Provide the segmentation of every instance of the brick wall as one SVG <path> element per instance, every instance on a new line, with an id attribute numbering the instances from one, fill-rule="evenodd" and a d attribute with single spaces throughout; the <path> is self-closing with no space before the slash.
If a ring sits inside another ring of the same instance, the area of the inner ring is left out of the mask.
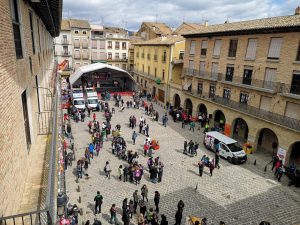
<path id="1" fill-rule="evenodd" d="M 47 78 L 51 72 L 50 67 L 53 62 L 52 43 L 52 39 L 42 23 L 33 11 L 33 21 L 35 37 L 35 53 L 33 56 L 30 28 L 29 13 L 30 7 L 23 1 L 18 1 L 19 5 L 19 12 L 21 24 L 21 28 L 23 52 L 23 59 L 16 59 L 11 16 L 9 1 L 1 1 L 0 8 L 0 93 L 1 100 L 0 103 L 0 186 L 1 187 L 0 196 L 1 201 L 0 208 L 0 215 L 10 215 L 16 213 L 19 208 L 19 200 L 21 199 L 24 185 L 27 176 L 28 162 L 31 155 L 30 148 L 27 149 L 24 124 L 23 110 L 21 98 L 21 94 L 26 90 L 32 144 L 34 144 L 37 133 L 37 114 L 38 110 L 37 103 L 37 91 L 32 87 L 36 86 L 35 81 L 35 76 L 38 75 L 40 86 L 48 87 L 47 81 L 51 80 Z M 46 92 L 43 90 L 39 90 L 41 99 L 41 103 Z M 32 74 L 29 65 L 29 56 L 32 60 Z M 39 46 L 39 39 L 41 40 L 41 53 Z M 40 38 L 38 36 L 38 30 L 37 26 L 39 26 Z"/>

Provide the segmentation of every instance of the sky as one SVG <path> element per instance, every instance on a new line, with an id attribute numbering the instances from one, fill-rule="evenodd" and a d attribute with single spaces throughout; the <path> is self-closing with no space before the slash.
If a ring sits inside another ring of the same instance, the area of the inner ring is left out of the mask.
<path id="1" fill-rule="evenodd" d="M 122 27 L 131 31 L 137 31 L 142 22 L 163 22 L 174 28 L 178 27 L 182 22 L 203 23 L 207 20 L 209 24 L 214 24 L 223 23 L 227 20 L 231 22 L 269 17 L 286 15 L 290 15 L 294 14 L 296 7 L 300 5 L 300 0 L 83 0 L 63 0 L 63 18 L 88 19 L 91 24 L 98 24 L 108 26 Z"/>

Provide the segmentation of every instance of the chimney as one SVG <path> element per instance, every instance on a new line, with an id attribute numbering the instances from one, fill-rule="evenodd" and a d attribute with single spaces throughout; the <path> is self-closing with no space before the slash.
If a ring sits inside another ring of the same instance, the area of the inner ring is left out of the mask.
<path id="1" fill-rule="evenodd" d="M 295 10 L 295 15 L 300 15 L 300 6 L 298 6 Z"/>

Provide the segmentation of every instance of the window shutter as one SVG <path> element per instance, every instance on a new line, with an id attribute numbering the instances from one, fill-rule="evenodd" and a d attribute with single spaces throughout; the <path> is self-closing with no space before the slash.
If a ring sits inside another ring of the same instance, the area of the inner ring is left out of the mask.
<path id="1" fill-rule="evenodd" d="M 106 56 L 105 52 L 100 52 L 100 60 L 106 60 Z"/>
<path id="2" fill-rule="evenodd" d="M 271 97 L 263 96 L 262 95 L 260 105 L 260 109 L 267 111 L 270 111 L 270 108 L 272 99 Z"/>
<path id="3" fill-rule="evenodd" d="M 274 59 L 278 59 L 280 55 L 280 51 L 282 43 L 282 38 L 272 38 L 271 41 L 268 54 L 268 58 Z"/>
<path id="4" fill-rule="evenodd" d="M 218 70 L 218 63 L 212 63 L 212 72 L 211 70 L 212 74 L 212 78 L 217 78 Z"/>
<path id="5" fill-rule="evenodd" d="M 202 61 L 200 63 L 200 72 L 204 72 L 205 70 L 205 63 L 206 62 Z"/>
<path id="6" fill-rule="evenodd" d="M 97 40 L 92 40 L 92 48 L 95 48 L 96 50 L 97 46 Z"/>
<path id="7" fill-rule="evenodd" d="M 203 49 L 206 49 L 208 46 L 208 41 L 205 40 L 203 41 L 202 42 L 201 48 Z"/>
<path id="8" fill-rule="evenodd" d="M 92 58 L 93 60 L 97 60 L 97 52 L 92 52 Z"/>
<path id="9" fill-rule="evenodd" d="M 255 59 L 256 55 L 257 39 L 249 39 L 248 41 L 248 45 L 246 55 L 246 59 Z"/>
<path id="10" fill-rule="evenodd" d="M 191 41 L 190 50 L 190 54 L 195 54 L 195 41 Z"/>
<path id="11" fill-rule="evenodd" d="M 193 60 L 189 60 L 189 70 L 193 70 L 194 68 L 194 61 Z"/>
<path id="12" fill-rule="evenodd" d="M 270 68 L 266 68 L 265 74 L 264 87 L 265 88 L 272 88 L 273 84 L 273 82 L 274 82 L 276 78 L 276 74 L 277 70 L 275 69 Z"/>
<path id="13" fill-rule="evenodd" d="M 287 102 L 285 116 L 295 119 L 300 119 L 300 105 L 298 104 L 293 103 L 289 102 Z"/>
<path id="14" fill-rule="evenodd" d="M 214 56 L 219 56 L 220 55 L 221 41 L 222 40 L 215 40 L 215 43 L 213 53 Z"/>

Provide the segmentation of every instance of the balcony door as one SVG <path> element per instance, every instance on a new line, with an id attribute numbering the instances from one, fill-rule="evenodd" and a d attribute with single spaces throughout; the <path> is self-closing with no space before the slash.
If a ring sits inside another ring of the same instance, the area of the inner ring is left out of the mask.
<path id="1" fill-rule="evenodd" d="M 22 100 L 23 115 L 24 121 L 25 134 L 26 138 L 27 147 L 28 151 L 31 145 L 30 127 L 29 122 L 28 111 L 27 98 L 26 93 L 26 89 L 22 94 L 21 96 Z"/>
<path id="2" fill-rule="evenodd" d="M 294 72 L 293 76 L 292 81 L 290 92 L 293 94 L 295 94 L 300 95 L 300 71 L 296 72 L 298 73 Z"/>
<path id="3" fill-rule="evenodd" d="M 247 67 L 244 69 L 243 80 L 243 84 L 250 85 L 251 85 L 252 79 L 253 68 L 249 67 Z"/>

